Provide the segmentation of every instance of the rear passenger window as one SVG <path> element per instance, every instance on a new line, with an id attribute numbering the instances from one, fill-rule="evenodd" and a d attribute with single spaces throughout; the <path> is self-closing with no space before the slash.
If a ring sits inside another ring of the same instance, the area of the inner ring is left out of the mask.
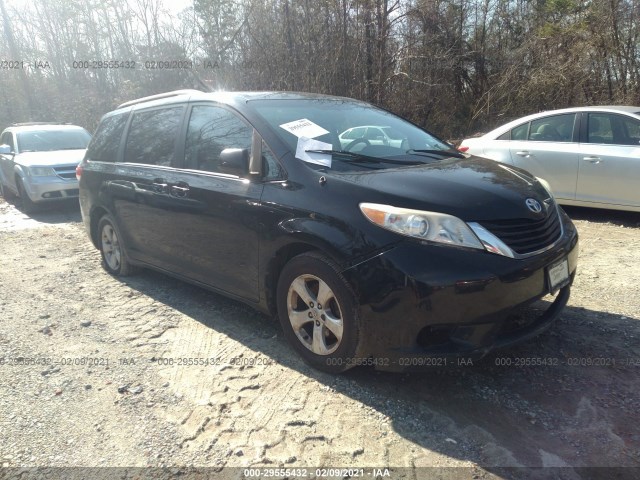
<path id="1" fill-rule="evenodd" d="M 618 116 L 619 121 L 621 125 L 621 140 L 620 144 L 627 145 L 632 145 L 636 146 L 640 144 L 640 122 L 634 119 L 620 116 Z"/>
<path id="2" fill-rule="evenodd" d="M 220 153 L 226 148 L 237 148 L 251 150 L 253 129 L 236 115 L 226 109 L 215 106 L 193 106 L 188 127 L 185 149 L 185 163 L 187 168 L 213 172 L 219 172 Z"/>
<path id="3" fill-rule="evenodd" d="M 604 113 L 589 113 L 588 118 L 588 142 L 598 144 L 632 145 L 637 146 L 640 142 L 640 122 L 634 119 L 625 117 L 620 115 Z"/>
<path id="4" fill-rule="evenodd" d="M 88 147 L 86 158 L 91 161 L 115 162 L 122 135 L 128 118 L 128 114 L 120 114 L 105 118 L 100 124 Z"/>
<path id="5" fill-rule="evenodd" d="M 365 127 L 357 127 L 352 129 L 342 136 L 343 139 L 349 139 L 349 140 L 353 139 L 362 138 L 365 132 Z"/>
<path id="6" fill-rule="evenodd" d="M 128 134 L 124 158 L 125 162 L 165 166 L 171 166 L 175 152 L 175 147 L 183 112 L 183 107 L 172 107 L 138 112 L 134 114 Z"/>
<path id="7" fill-rule="evenodd" d="M 575 114 L 561 114 L 542 118 L 532 121 L 529 136 L 529 140 L 536 141 L 571 142 L 573 138 L 573 130 L 575 118 Z"/>

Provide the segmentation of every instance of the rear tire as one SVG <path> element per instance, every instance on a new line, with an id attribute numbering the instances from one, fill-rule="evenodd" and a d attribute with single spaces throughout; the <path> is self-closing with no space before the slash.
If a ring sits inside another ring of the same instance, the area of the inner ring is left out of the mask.
<path id="1" fill-rule="evenodd" d="M 358 302 L 351 286 L 341 274 L 339 268 L 332 260 L 317 252 L 309 252 L 296 256 L 286 264 L 279 277 L 277 289 L 277 306 L 279 319 L 285 336 L 294 349 L 314 368 L 329 373 L 340 373 L 364 362 L 361 349 L 362 330 L 360 323 Z"/>
<path id="2" fill-rule="evenodd" d="M 115 222 L 111 216 L 107 214 L 102 217 L 98 224 L 98 243 L 102 258 L 102 266 L 111 274 L 117 276 L 126 276 L 132 274 L 134 269 L 127 258 L 120 234 L 115 225 Z"/>

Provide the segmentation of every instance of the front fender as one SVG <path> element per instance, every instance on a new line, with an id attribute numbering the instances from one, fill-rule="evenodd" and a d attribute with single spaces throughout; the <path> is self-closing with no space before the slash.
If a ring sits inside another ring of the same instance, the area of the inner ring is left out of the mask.
<path id="1" fill-rule="evenodd" d="M 321 219 L 317 218 L 296 218 L 285 220 L 278 225 L 281 234 L 277 243 L 276 251 L 288 244 L 299 243 L 307 244 L 326 253 L 342 268 L 346 268 L 349 264 L 350 252 L 354 243 L 352 239 L 354 232 L 344 225 L 339 225 L 335 222 L 331 222 L 326 219 Z"/>
<path id="2" fill-rule="evenodd" d="M 28 176 L 26 169 L 27 168 L 23 166 L 18 164 L 14 164 L 14 176 L 16 175 L 22 179 L 23 179 Z"/>

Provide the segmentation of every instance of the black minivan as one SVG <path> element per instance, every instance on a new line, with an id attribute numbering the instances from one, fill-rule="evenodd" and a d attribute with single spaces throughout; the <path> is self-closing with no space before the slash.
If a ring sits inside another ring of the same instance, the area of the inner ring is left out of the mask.
<path id="1" fill-rule="evenodd" d="M 573 224 L 541 181 L 519 168 L 461 154 L 431 134 L 385 110 L 352 99 L 311 94 L 267 92 L 215 93 L 183 90 L 130 101 L 104 116 L 78 170 L 83 221 L 94 244 L 100 250 L 107 272 L 125 276 L 136 266 L 150 267 L 245 302 L 269 314 L 277 314 L 289 342 L 309 364 L 324 371 L 339 372 L 360 364 L 396 371 L 423 365 L 443 365 L 452 356 L 481 357 L 492 349 L 528 339 L 546 329 L 566 306 L 577 263 L 579 237 Z"/>

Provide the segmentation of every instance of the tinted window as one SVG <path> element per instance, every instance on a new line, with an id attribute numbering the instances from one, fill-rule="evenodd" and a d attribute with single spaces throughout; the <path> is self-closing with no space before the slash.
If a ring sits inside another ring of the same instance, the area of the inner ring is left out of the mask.
<path id="1" fill-rule="evenodd" d="M 618 116 L 619 120 L 620 119 L 622 139 L 625 145 L 640 145 L 640 121 L 628 117 Z"/>
<path id="2" fill-rule="evenodd" d="M 187 168 L 195 169 L 213 172 L 219 172 L 220 153 L 226 148 L 237 148 L 251 150 L 253 129 L 236 115 L 225 109 L 214 106 L 194 106 L 190 117 L 185 148 L 185 160 Z"/>
<path id="3" fill-rule="evenodd" d="M 172 107 L 134 113 L 127 139 L 124 160 L 126 162 L 165 166 L 170 166 L 174 158 L 176 139 L 178 135 L 183 111 L 183 107 Z"/>
<path id="4" fill-rule="evenodd" d="M 571 142 L 573 137 L 573 131 L 575 114 L 562 114 L 543 118 L 532 121 L 529 133 L 529 140 L 538 141 Z"/>
<path id="5" fill-rule="evenodd" d="M 508 131 L 497 137 L 497 140 L 510 140 L 511 138 L 511 131 Z"/>
<path id="6" fill-rule="evenodd" d="M 599 144 L 633 145 L 637 146 L 640 142 L 640 122 L 634 119 L 620 115 L 601 113 L 590 113 L 588 116 L 588 142 Z"/>
<path id="7" fill-rule="evenodd" d="M 613 143 L 613 129 L 611 124 L 610 115 L 597 113 L 599 114 L 590 113 L 588 116 L 588 143 L 598 143 L 600 144 L 605 143 L 609 144 Z"/>
<path id="8" fill-rule="evenodd" d="M 115 162 L 122 135 L 128 116 L 126 113 L 105 118 L 100 124 L 97 131 L 89 145 L 87 155 L 87 160 L 107 162 Z"/>
<path id="9" fill-rule="evenodd" d="M 264 173 L 264 180 L 277 180 L 283 178 L 283 172 L 279 164 L 264 141 L 263 140 L 262 147 L 262 153 Z"/>
<path id="10" fill-rule="evenodd" d="M 58 130 L 54 129 L 32 130 L 17 133 L 16 137 L 18 150 L 21 152 L 30 151 L 50 151 L 61 150 L 86 149 L 91 138 L 90 134 L 85 130 L 81 128 L 63 129 Z"/>

